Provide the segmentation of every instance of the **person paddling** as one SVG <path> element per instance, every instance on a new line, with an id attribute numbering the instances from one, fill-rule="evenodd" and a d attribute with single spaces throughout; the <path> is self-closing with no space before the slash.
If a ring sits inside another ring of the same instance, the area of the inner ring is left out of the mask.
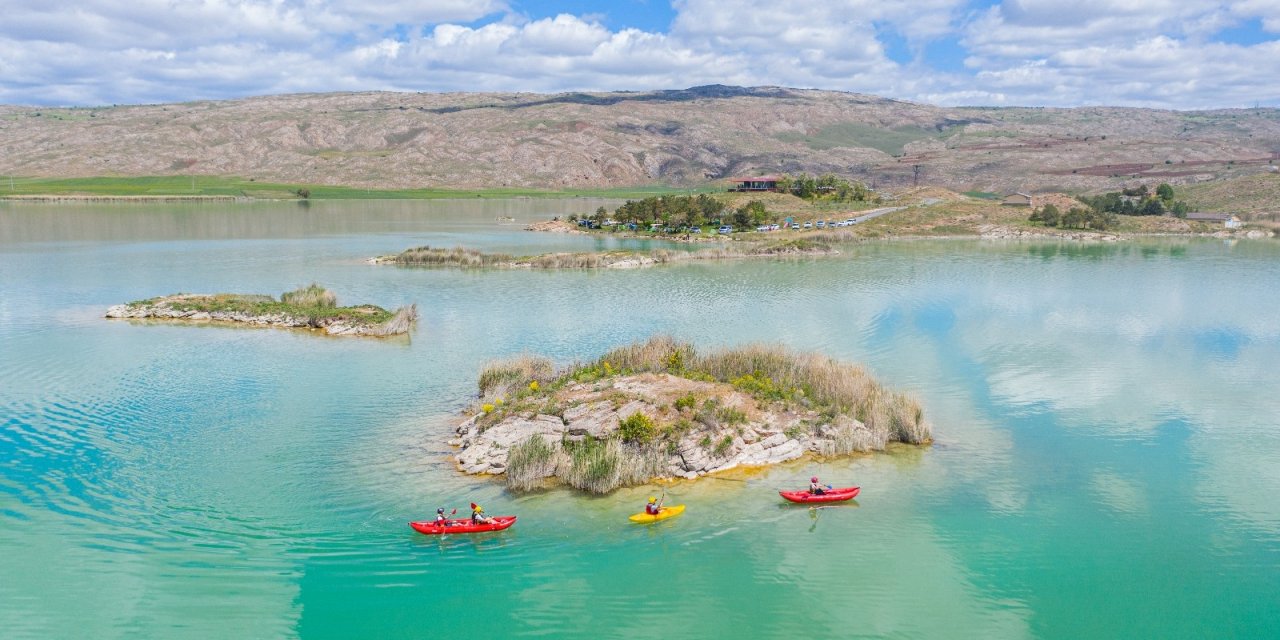
<path id="1" fill-rule="evenodd" d="M 824 486 L 819 483 L 819 478 L 816 476 L 812 476 L 809 491 L 811 495 L 822 495 L 826 493 Z"/>
<path id="2" fill-rule="evenodd" d="M 472 511 L 471 519 L 473 524 L 490 524 L 494 521 L 491 518 L 484 515 L 484 509 L 479 505 L 475 503 L 471 503 Z"/>
<path id="3" fill-rule="evenodd" d="M 437 526 L 446 527 L 453 524 L 446 516 L 444 508 L 442 507 L 437 509 L 437 514 L 434 522 Z M 456 508 L 453 512 L 456 513 Z"/>
<path id="4" fill-rule="evenodd" d="M 661 504 L 657 498 L 651 496 L 648 500 L 648 502 L 645 507 L 645 513 L 647 514 L 657 516 L 661 511 Z"/>

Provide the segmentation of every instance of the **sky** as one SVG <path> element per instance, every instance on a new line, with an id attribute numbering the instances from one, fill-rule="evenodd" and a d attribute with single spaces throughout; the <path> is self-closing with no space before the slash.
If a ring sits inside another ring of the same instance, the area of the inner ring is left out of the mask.
<path id="1" fill-rule="evenodd" d="M 159 103 L 288 93 L 373 90 L 451 92 L 465 91 L 540 92 L 675 89 L 708 84 L 810 88 L 856 92 L 939 105 L 1044 106 L 1118 105 L 1181 109 L 1280 106 L 1280 0 L 805 0 L 613 0 L 601 3 L 582 0 L 0 0 L 0 103 L 59 106 Z"/>

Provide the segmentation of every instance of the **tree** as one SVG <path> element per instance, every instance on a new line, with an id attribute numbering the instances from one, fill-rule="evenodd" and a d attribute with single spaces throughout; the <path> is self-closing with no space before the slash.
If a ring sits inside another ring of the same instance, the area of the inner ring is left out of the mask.
<path id="1" fill-rule="evenodd" d="M 1091 212 L 1085 209 L 1077 207 L 1072 207 L 1069 211 L 1062 215 L 1060 223 L 1063 228 L 1080 228 L 1084 226 L 1088 219 Z"/>
<path id="2" fill-rule="evenodd" d="M 745 227 L 759 225 L 769 221 L 771 216 L 763 202 L 753 200 L 745 204 L 735 211 L 734 218 L 735 224 Z"/>
<path id="3" fill-rule="evenodd" d="M 1188 204 L 1184 201 L 1179 200 L 1174 202 L 1170 208 L 1172 215 L 1179 218 L 1186 218 L 1189 208 Z"/>
<path id="4" fill-rule="evenodd" d="M 788 175 L 783 174 L 777 181 L 776 186 L 779 192 L 790 194 L 794 185 L 793 179 Z"/>
<path id="5" fill-rule="evenodd" d="M 1042 208 L 1034 212 L 1028 220 L 1035 222 L 1042 222 L 1047 226 L 1057 226 L 1061 217 L 1058 208 L 1052 204 L 1045 204 Z"/>
<path id="6" fill-rule="evenodd" d="M 802 173 L 795 180 L 795 189 L 796 195 L 804 199 L 812 199 L 817 193 L 817 179 Z"/>
<path id="7" fill-rule="evenodd" d="M 1170 184 L 1162 183 L 1156 188 L 1156 194 L 1158 198 L 1166 203 L 1170 203 L 1174 197 L 1174 191 Z"/>
<path id="8" fill-rule="evenodd" d="M 1145 201 L 1140 211 L 1141 215 L 1161 215 L 1166 211 L 1160 199 L 1152 199 Z"/>
<path id="9" fill-rule="evenodd" d="M 1061 220 L 1061 215 L 1057 207 L 1052 204 L 1046 204 L 1041 211 L 1041 217 L 1046 226 L 1057 227 Z"/>

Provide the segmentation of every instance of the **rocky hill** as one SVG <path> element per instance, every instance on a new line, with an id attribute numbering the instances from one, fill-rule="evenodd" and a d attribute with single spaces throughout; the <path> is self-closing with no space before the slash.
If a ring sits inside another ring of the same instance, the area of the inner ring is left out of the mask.
<path id="1" fill-rule="evenodd" d="M 260 97 L 232 101 L 63 109 L 0 106 L 0 176 L 69 177 L 193 174 L 237 176 L 265 181 L 400 188 L 421 187 L 486 188 L 496 187 L 595 188 L 656 184 L 697 185 L 737 175 L 765 172 L 833 172 L 883 187 L 936 184 L 962 191 L 1053 190 L 1077 191 L 1108 188 L 1133 180 L 1187 183 L 1262 173 L 1280 154 L 1280 110 L 1269 109 L 1184 112 L 1127 108 L 945 108 L 848 93 L 771 87 L 708 87 L 652 92 L 533 94 L 368 92 Z"/>

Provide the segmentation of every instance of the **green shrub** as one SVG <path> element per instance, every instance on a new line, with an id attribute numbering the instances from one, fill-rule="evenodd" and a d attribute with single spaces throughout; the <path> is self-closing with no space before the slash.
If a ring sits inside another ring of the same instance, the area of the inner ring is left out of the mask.
<path id="1" fill-rule="evenodd" d="M 636 412 L 621 420 L 619 424 L 618 433 L 624 442 L 638 443 L 643 444 L 653 439 L 657 432 L 656 426 L 648 416 L 640 412 Z"/>
<path id="2" fill-rule="evenodd" d="M 676 400 L 673 405 L 676 411 L 681 411 L 694 408 L 697 404 L 697 398 L 692 394 L 688 394 Z"/>
<path id="3" fill-rule="evenodd" d="M 731 435 L 727 435 L 718 442 L 714 450 L 714 454 L 718 456 L 724 455 L 733 444 L 733 438 Z"/>
<path id="4" fill-rule="evenodd" d="M 747 418 L 744 412 L 732 407 L 722 407 L 717 410 L 716 415 L 720 423 L 727 425 L 735 425 L 745 423 Z"/>

